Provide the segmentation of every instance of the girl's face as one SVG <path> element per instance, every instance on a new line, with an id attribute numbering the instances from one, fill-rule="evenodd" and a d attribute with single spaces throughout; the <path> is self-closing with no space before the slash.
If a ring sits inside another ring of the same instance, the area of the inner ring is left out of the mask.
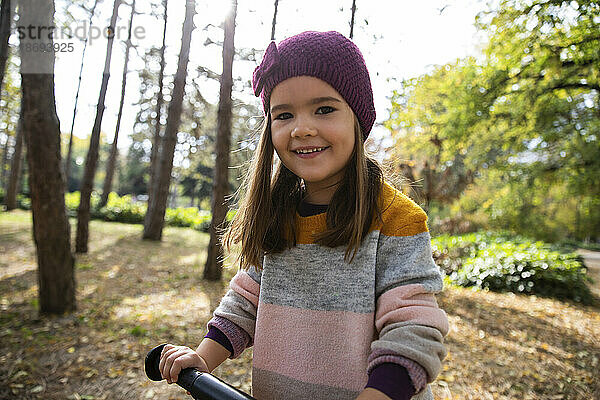
<path id="1" fill-rule="evenodd" d="M 288 79 L 278 84 L 271 93 L 270 104 L 272 141 L 279 158 L 288 169 L 304 180 L 307 192 L 307 201 L 318 204 L 328 204 L 344 174 L 344 170 L 352 154 L 355 145 L 354 118 L 353 111 L 339 93 L 327 83 L 317 78 L 306 76 L 301 76 Z"/>

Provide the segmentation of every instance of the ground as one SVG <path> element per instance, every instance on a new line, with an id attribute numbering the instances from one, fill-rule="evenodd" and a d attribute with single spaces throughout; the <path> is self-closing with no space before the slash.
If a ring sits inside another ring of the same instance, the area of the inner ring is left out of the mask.
<path id="1" fill-rule="evenodd" d="M 36 260 L 32 237 L 30 213 L 22 211 L 0 213 L 0 399 L 190 399 L 183 390 L 174 385 L 149 381 L 142 370 L 145 354 L 155 345 L 166 342 L 195 346 L 206 331 L 206 323 L 227 288 L 227 282 L 235 272 L 227 268 L 222 282 L 208 282 L 201 280 L 208 235 L 190 229 L 165 228 L 162 242 L 141 241 L 142 226 L 91 221 L 89 253 L 77 256 L 77 311 L 70 315 L 58 317 L 39 316 L 37 310 Z M 446 341 L 449 352 L 442 373 L 432 385 L 436 399 L 600 399 L 600 307 L 529 296 L 474 291 L 449 287 L 438 298 L 440 305 L 448 313 L 451 329 Z M 247 350 L 239 359 L 226 361 L 214 374 L 247 392 L 250 388 L 251 350 Z M 589 271 L 599 279 L 600 266 Z M 591 264 L 597 255 L 587 254 Z M 593 289 L 599 294 L 600 279 Z M 75 220 L 71 220 L 73 236 Z"/>

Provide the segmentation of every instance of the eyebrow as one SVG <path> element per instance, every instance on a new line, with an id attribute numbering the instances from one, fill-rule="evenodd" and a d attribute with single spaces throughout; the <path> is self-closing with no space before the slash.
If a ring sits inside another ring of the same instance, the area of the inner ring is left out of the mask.
<path id="1" fill-rule="evenodd" d="M 339 99 L 334 97 L 329 96 L 325 96 L 323 97 L 319 97 L 311 99 L 307 104 L 312 105 L 318 104 L 326 102 L 336 102 L 340 103 L 343 102 Z M 273 114 L 278 111 L 282 109 L 286 109 L 291 108 L 291 105 L 287 104 L 279 104 L 274 106 L 273 106 L 270 111 L 272 115 Z"/>

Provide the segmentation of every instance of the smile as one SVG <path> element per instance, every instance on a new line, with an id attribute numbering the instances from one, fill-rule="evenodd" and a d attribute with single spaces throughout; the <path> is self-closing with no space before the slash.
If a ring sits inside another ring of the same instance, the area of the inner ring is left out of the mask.
<path id="1" fill-rule="evenodd" d="M 310 149 L 302 149 L 294 150 L 295 153 L 300 154 L 308 154 L 316 152 L 320 152 L 328 148 L 328 146 L 326 147 L 322 147 Z"/>

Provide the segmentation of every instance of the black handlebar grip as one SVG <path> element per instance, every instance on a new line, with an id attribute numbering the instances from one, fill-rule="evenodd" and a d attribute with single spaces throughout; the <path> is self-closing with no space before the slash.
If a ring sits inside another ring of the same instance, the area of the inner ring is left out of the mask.
<path id="1" fill-rule="evenodd" d="M 188 368 L 181 371 L 178 377 L 177 384 L 191 393 L 194 399 L 201 400 L 255 400 L 254 398 L 228 384 L 208 373 L 203 373 L 192 368 Z M 150 350 L 145 359 L 145 371 L 148 378 L 154 381 L 159 381 L 163 379 L 159 369 L 160 356 L 165 345 L 164 343 Z"/>

